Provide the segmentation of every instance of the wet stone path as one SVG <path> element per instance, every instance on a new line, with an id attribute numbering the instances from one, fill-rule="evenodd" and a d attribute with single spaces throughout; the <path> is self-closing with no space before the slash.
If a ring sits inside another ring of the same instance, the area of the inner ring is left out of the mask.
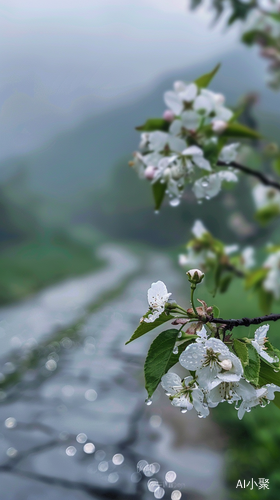
<path id="1" fill-rule="evenodd" d="M 166 282 L 169 290 L 178 290 L 182 284 L 180 274 L 167 258 L 151 253 L 146 255 L 144 261 L 125 248 L 114 246 L 101 249 L 108 262 L 107 267 L 89 276 L 70 280 L 47 290 L 24 302 L 0 311 L 2 351 L 0 365 L 2 388 L 0 392 L 0 464 L 1 500 L 36 500 L 137 499 L 170 498 L 174 500 L 223 499 L 223 454 L 219 442 L 219 431 L 210 419 L 199 419 L 192 412 L 183 415 L 172 407 L 161 389 L 157 390 L 151 406 L 144 405 L 143 362 L 152 334 L 126 346 L 124 345 L 147 308 L 146 293 L 151 282 L 160 279 Z"/>

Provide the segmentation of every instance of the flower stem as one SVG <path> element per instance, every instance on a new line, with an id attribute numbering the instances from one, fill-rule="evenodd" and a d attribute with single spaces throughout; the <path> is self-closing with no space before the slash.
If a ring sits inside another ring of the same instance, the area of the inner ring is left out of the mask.
<path id="1" fill-rule="evenodd" d="M 194 300 L 194 292 L 196 288 L 196 285 L 195 284 L 191 284 L 191 302 L 194 313 L 198 318 L 198 314 L 197 311 L 195 307 Z"/>

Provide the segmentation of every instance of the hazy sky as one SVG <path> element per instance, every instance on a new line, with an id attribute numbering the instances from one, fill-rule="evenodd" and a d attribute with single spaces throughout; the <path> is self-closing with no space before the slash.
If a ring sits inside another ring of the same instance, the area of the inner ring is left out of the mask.
<path id="1" fill-rule="evenodd" d="M 95 107 L 104 108 L 119 99 L 130 98 L 143 91 L 164 73 L 214 57 L 229 49 L 239 39 L 235 27 L 225 34 L 221 24 L 214 29 L 210 26 L 211 18 L 204 8 L 190 14 L 185 0 L 1 0 L 0 5 L 0 54 L 1 68 L 0 91 L 0 132 L 2 136 L 0 156 L 9 154 L 11 144 L 20 151 L 32 148 L 38 137 L 56 130 L 52 122 L 63 128 L 67 121 L 73 123 Z"/>

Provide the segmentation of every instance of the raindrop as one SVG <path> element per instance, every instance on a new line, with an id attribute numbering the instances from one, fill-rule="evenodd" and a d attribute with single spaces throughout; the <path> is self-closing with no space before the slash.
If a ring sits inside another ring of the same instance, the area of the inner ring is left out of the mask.
<path id="1" fill-rule="evenodd" d="M 84 433 L 79 433 L 76 437 L 76 441 L 81 444 L 85 443 L 87 440 L 87 435 Z"/>
<path id="2" fill-rule="evenodd" d="M 95 401 L 97 397 L 97 393 L 96 391 L 92 389 L 88 389 L 85 393 L 85 399 L 87 399 L 89 401 Z"/>
<path id="3" fill-rule="evenodd" d="M 169 471 L 165 474 L 165 478 L 166 482 L 171 483 L 172 483 L 176 480 L 177 474 L 173 471 Z"/>
<path id="4" fill-rule="evenodd" d="M 83 448 L 83 450 L 86 454 L 90 454 L 94 453 L 95 449 L 95 445 L 92 443 L 86 443 Z"/>
<path id="5" fill-rule="evenodd" d="M 181 330 L 178 334 L 177 338 L 180 339 L 182 336 L 182 332 Z"/>
<path id="6" fill-rule="evenodd" d="M 174 198 L 169 201 L 171 202 L 169 202 L 172 207 L 175 207 L 179 205 L 180 203 L 180 199 L 178 198 Z"/>
<path id="7" fill-rule="evenodd" d="M 272 370 L 277 373 L 279 370 L 277 369 Z"/>
<path id="8" fill-rule="evenodd" d="M 17 456 L 18 452 L 15 448 L 11 447 L 7 449 L 6 453 L 8 457 L 13 458 Z"/>
<path id="9" fill-rule="evenodd" d="M 54 360 L 53 359 L 49 359 L 45 364 L 46 369 L 49 371 L 55 371 L 57 367 L 57 362 Z"/>
<path id="10" fill-rule="evenodd" d="M 72 347 L 73 343 L 73 341 L 68 337 L 64 337 L 61 341 L 61 343 L 62 347 L 66 349 L 70 349 Z"/>
<path id="11" fill-rule="evenodd" d="M 139 472 L 134 472 L 131 476 L 131 482 L 133 483 L 137 483 L 141 480 L 142 476 Z"/>
<path id="12" fill-rule="evenodd" d="M 180 408 L 180 412 L 184 414 L 185 413 L 187 413 L 187 409 L 185 408 Z"/>
<path id="13" fill-rule="evenodd" d="M 210 196 L 208 195 L 204 197 L 207 199 L 205 200 L 210 200 Z"/>
<path id="14" fill-rule="evenodd" d="M 154 473 L 150 464 L 146 465 L 143 469 L 143 472 L 146 477 L 151 477 Z"/>
<path id="15" fill-rule="evenodd" d="M 106 461 L 101 461 L 98 465 L 98 470 L 101 472 L 106 472 L 108 470 L 109 466 L 108 462 Z"/>
<path id="16" fill-rule="evenodd" d="M 150 406 L 152 403 L 152 398 L 148 398 L 145 400 L 145 404 L 148 406 Z"/>
<path id="17" fill-rule="evenodd" d="M 204 187 L 205 188 L 209 186 L 209 181 L 207 180 L 202 181 L 202 185 L 201 183 L 202 187 Z"/>
<path id="18" fill-rule="evenodd" d="M 182 496 L 182 495 L 181 491 L 177 490 L 174 490 L 171 494 L 171 500 L 180 500 Z"/>
<path id="19" fill-rule="evenodd" d="M 8 417 L 5 421 L 5 427 L 9 429 L 16 427 L 17 423 L 16 419 L 13 417 Z"/>
<path id="20" fill-rule="evenodd" d="M 139 472 L 143 470 L 145 466 L 149 465 L 147 464 L 149 463 L 145 460 L 140 460 L 137 464 L 137 471 Z"/>
<path id="21" fill-rule="evenodd" d="M 159 214 L 159 210 L 154 210 L 154 214 L 157 215 Z"/>
<path id="22" fill-rule="evenodd" d="M 73 456 L 76 454 L 77 450 L 74 446 L 70 446 L 66 448 L 66 453 L 67 455 L 72 457 Z"/>
<path id="23" fill-rule="evenodd" d="M 154 475 L 155 474 L 158 473 L 160 470 L 160 466 L 159 464 L 155 462 L 155 463 L 150 464 L 150 469 Z"/>
<path id="24" fill-rule="evenodd" d="M 154 497 L 157 499 L 161 499 L 165 495 L 165 491 L 162 487 L 158 487 L 154 492 Z"/>
<path id="25" fill-rule="evenodd" d="M 152 415 L 149 420 L 150 425 L 154 428 L 158 428 L 161 424 L 162 422 L 162 418 L 160 416 L 156 415 Z"/>
<path id="26" fill-rule="evenodd" d="M 119 477 L 118 473 L 114 472 L 112 474 L 111 472 L 108 476 L 108 482 L 112 483 L 116 483 L 119 479 Z"/>
<path id="27" fill-rule="evenodd" d="M 202 204 L 202 200 L 198 200 L 198 204 L 202 205 L 200 204 Z"/>
<path id="28" fill-rule="evenodd" d="M 114 464 L 115 465 L 121 465 L 124 461 L 124 456 L 122 454 L 118 453 L 113 456 L 112 461 Z"/>
<path id="29" fill-rule="evenodd" d="M 105 457 L 106 455 L 105 451 L 101 450 L 97 450 L 99 451 L 96 451 L 95 455 L 95 459 L 98 461 L 102 461 Z"/>
<path id="30" fill-rule="evenodd" d="M 174 355 L 178 354 L 178 346 L 176 346 L 174 347 L 172 352 L 174 353 L 172 354 L 176 354 Z"/>
<path id="31" fill-rule="evenodd" d="M 159 486 L 159 484 L 157 480 L 155 479 L 150 479 L 147 484 L 147 486 L 150 492 L 154 492 Z"/>

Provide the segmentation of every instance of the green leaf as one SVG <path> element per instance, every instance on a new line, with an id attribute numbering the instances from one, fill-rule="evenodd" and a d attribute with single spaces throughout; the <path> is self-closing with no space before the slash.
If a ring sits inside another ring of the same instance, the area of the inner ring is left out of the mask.
<path id="1" fill-rule="evenodd" d="M 261 268 L 249 273 L 246 277 L 245 284 L 245 288 L 248 289 L 261 285 L 262 282 L 266 276 L 268 272 L 268 269 Z"/>
<path id="2" fill-rule="evenodd" d="M 273 402 L 280 410 L 280 394 L 279 392 L 275 392 L 275 397 L 273 401 Z"/>
<path id="3" fill-rule="evenodd" d="M 273 367 L 269 366 L 262 360 L 261 359 L 260 374 L 260 382 L 263 386 L 264 385 L 268 383 L 272 383 L 278 386 L 280 386 L 280 371 L 276 372 L 274 371 Z"/>
<path id="4" fill-rule="evenodd" d="M 176 354 L 175 355 L 172 351 L 172 355 L 171 355 L 167 366 L 168 366 L 165 373 L 177 363 L 179 362 L 179 359 L 180 355 L 186 348 L 189 344 L 194 342 L 194 341 L 197 337 L 197 335 L 189 335 L 190 338 L 189 339 L 184 341 L 183 343 L 178 346 L 178 353 Z"/>
<path id="5" fill-rule="evenodd" d="M 279 215 L 280 211 L 279 207 L 275 202 L 274 204 L 273 202 L 259 210 L 255 213 L 255 217 L 260 224 L 265 225 L 271 221 L 271 220 Z"/>
<path id="6" fill-rule="evenodd" d="M 220 67 L 220 64 L 218 64 L 212 71 L 199 77 L 200 78 L 196 79 L 194 83 L 200 88 L 203 88 L 208 87 L 208 86 L 218 71 Z"/>
<path id="7" fill-rule="evenodd" d="M 146 131 L 148 132 L 160 130 L 161 131 L 168 131 L 169 129 L 170 123 L 165 120 L 162 118 L 151 118 L 146 120 L 146 121 L 143 125 L 135 127 L 137 131 Z"/>
<path id="8" fill-rule="evenodd" d="M 247 380 L 257 386 L 259 382 L 260 363 L 260 359 L 258 354 L 256 350 L 251 344 L 247 344 L 248 356 L 248 362 L 244 368 L 244 375 Z"/>
<path id="9" fill-rule="evenodd" d="M 272 165 L 273 168 L 278 175 L 280 175 L 280 156 L 277 157 L 277 158 L 273 160 Z"/>
<path id="10" fill-rule="evenodd" d="M 249 356 L 247 347 L 246 343 L 237 339 L 234 339 L 233 344 L 234 350 L 239 359 L 241 360 L 243 367 L 247 365 L 249 361 Z"/>
<path id="11" fill-rule="evenodd" d="M 148 393 L 148 397 L 151 397 L 160 382 L 162 377 L 172 365 L 170 364 L 172 359 L 174 347 L 177 339 L 178 333 L 178 329 L 172 329 L 161 332 L 152 343 L 148 352 L 144 367 L 145 377 L 145 386 Z"/>
<path id="12" fill-rule="evenodd" d="M 233 275 L 231 274 L 227 274 L 227 275 L 223 277 L 220 281 L 219 287 L 220 291 L 220 293 L 225 293 L 227 291 L 230 284 L 233 278 Z"/>
<path id="13" fill-rule="evenodd" d="M 166 184 L 159 181 L 158 181 L 153 184 L 152 185 L 153 194 L 155 205 L 155 210 L 159 210 L 163 201 L 165 194 L 166 188 Z"/>
<path id="14" fill-rule="evenodd" d="M 261 287 L 258 290 L 258 295 L 260 308 L 267 314 L 271 312 L 271 308 L 273 301 L 273 295 L 272 293 L 265 290 Z"/>
<path id="15" fill-rule="evenodd" d="M 220 316 L 220 310 L 215 304 L 213 307 L 212 305 L 212 309 L 213 317 L 215 318 L 219 318 Z"/>
<path id="16" fill-rule="evenodd" d="M 159 326 L 168 321 L 172 319 L 174 317 L 171 315 L 167 315 L 164 311 L 154 322 L 148 323 L 144 321 L 142 321 L 131 337 L 126 343 L 127 344 L 140 337 Z M 150 311 L 144 315 L 144 318 L 147 317 L 150 313 Z"/>
<path id="17" fill-rule="evenodd" d="M 269 46 L 273 46 L 276 44 L 275 40 L 270 34 L 265 32 L 265 31 L 257 29 L 253 29 L 243 34 L 242 39 L 243 43 L 250 46 L 254 44 L 261 37 L 262 41 L 263 39 L 264 46 L 269 45 Z"/>
<path id="18" fill-rule="evenodd" d="M 227 128 L 225 130 L 221 135 L 225 137 L 242 138 L 254 139 L 262 137 L 260 133 L 246 126 L 239 123 L 229 123 Z"/>

